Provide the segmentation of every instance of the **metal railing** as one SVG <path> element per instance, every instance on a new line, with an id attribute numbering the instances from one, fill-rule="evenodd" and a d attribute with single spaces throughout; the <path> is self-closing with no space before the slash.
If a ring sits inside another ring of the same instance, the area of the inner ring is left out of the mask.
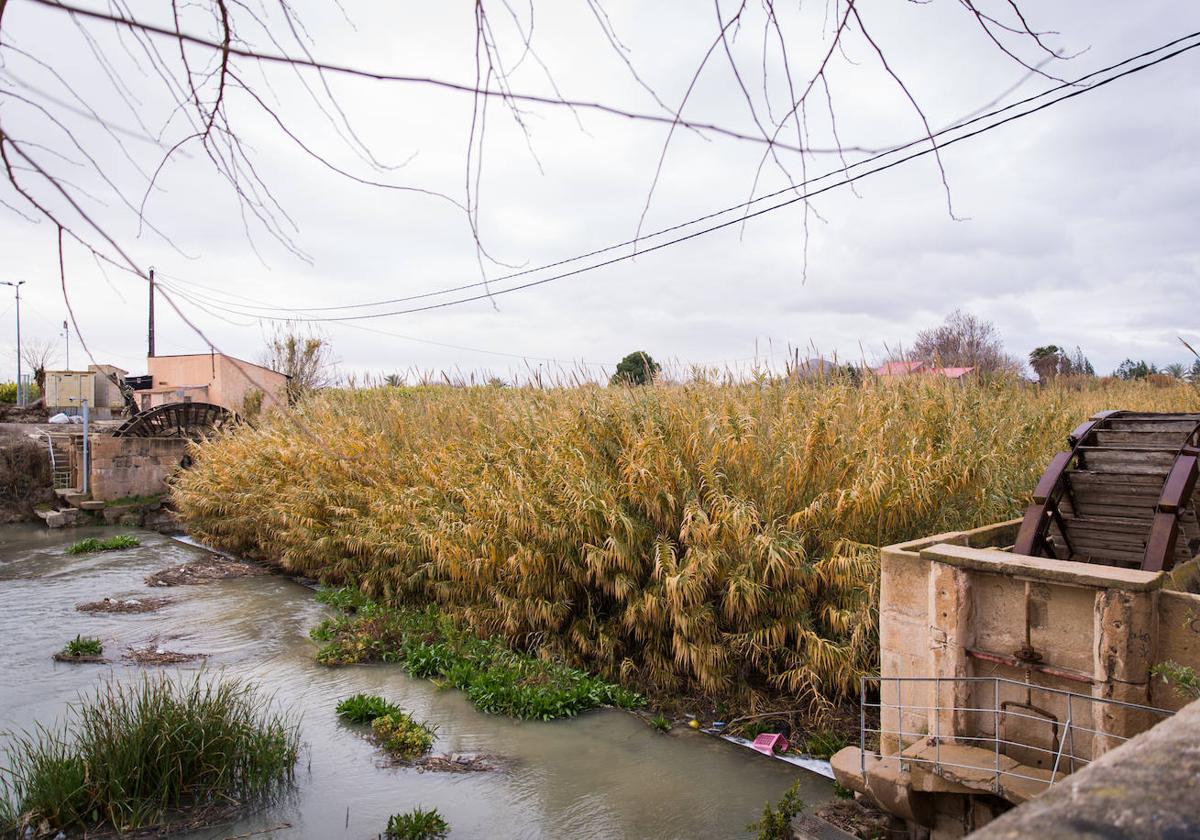
<path id="1" fill-rule="evenodd" d="M 66 463 L 62 463 L 62 459 L 57 449 L 55 436 L 48 432 L 42 431 L 40 435 L 45 441 L 48 449 L 51 466 L 52 481 L 55 489 L 70 489 L 70 476 L 69 451 L 66 456 Z M 68 437 L 68 446 L 71 444 Z"/>
<path id="2" fill-rule="evenodd" d="M 980 772 L 991 776 L 991 792 L 1003 796 L 1003 777 L 1043 784 L 1048 788 L 1073 771 L 1090 763 L 1095 756 L 1089 747 L 1084 755 L 1077 749 L 1076 736 L 1088 736 L 1123 743 L 1166 717 L 1173 716 L 1173 712 L 1146 705 L 1092 696 L 1000 677 L 863 677 L 860 681 L 860 771 L 865 779 L 868 754 L 878 759 L 895 758 L 904 766 L 909 764 L 928 765 L 936 775 L 943 768 Z M 1096 711 L 1121 709 L 1146 715 L 1149 722 L 1137 732 L 1122 734 L 1095 727 Z M 1007 724 L 1010 719 L 1048 725 L 1052 735 L 1048 747 L 1011 735 Z M 980 715 L 990 720 L 992 731 L 989 735 L 982 726 L 966 726 L 967 731 L 942 732 L 942 712 Z M 976 747 L 990 752 L 987 764 L 942 760 L 943 743 Z M 1025 772 L 1039 769 L 1014 760 L 1009 751 L 1044 754 L 1044 762 L 1050 765 L 1048 776 Z M 943 687 L 971 689 L 969 696 L 976 700 L 982 695 L 988 699 L 963 705 L 942 705 Z M 904 703 L 904 686 L 934 687 L 934 703 L 928 706 L 926 690 L 922 700 Z M 885 737 L 896 738 L 896 753 L 884 756 L 879 748 L 868 753 L 868 735 L 878 736 L 880 748 Z M 905 731 L 905 713 L 911 718 L 916 712 L 927 717 L 926 731 Z M 1033 695 L 1044 695 L 1061 710 L 1058 714 L 1033 703 Z M 905 752 L 922 741 L 933 748 L 933 757 Z M 878 683 L 880 690 L 878 703 L 867 702 L 867 685 Z M 867 709 L 878 709 L 879 728 L 868 727 Z M 1019 690 L 1025 700 L 1002 700 L 1005 690 Z M 885 726 L 885 710 L 895 710 L 895 729 Z M 895 686 L 895 702 L 885 702 L 885 687 Z M 1002 758 L 1012 759 L 1012 764 L 1002 764 Z"/>

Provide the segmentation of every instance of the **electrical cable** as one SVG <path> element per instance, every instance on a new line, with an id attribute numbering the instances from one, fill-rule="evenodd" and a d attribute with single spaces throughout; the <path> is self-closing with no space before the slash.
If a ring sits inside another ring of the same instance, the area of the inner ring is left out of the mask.
<path id="1" fill-rule="evenodd" d="M 1051 105 L 1103 86 L 1112 81 L 1148 68 L 1200 45 L 1193 44 L 1108 78 L 1084 85 L 1096 77 L 1200 37 L 1200 32 L 1194 32 L 1110 65 L 1004 106 L 967 119 L 934 133 L 883 151 L 840 168 L 741 203 L 631 239 L 553 262 L 490 279 L 406 296 L 362 303 L 308 307 L 285 307 L 258 301 L 258 305 L 241 307 L 267 311 L 309 313 L 358 309 L 408 302 L 492 285 L 556 268 L 629 246 L 634 246 L 738 210 L 747 209 L 755 205 L 879 161 L 886 157 L 922 144 L 1071 88 L 1078 88 L 1039 106 L 955 138 L 814 192 L 799 195 L 792 199 L 704 230 L 697 235 L 714 231 L 798 202 L 898 164 L 933 152 L 1020 118 L 1037 112 Z M 310 318 L 311 321 L 337 321 L 405 314 L 487 298 L 578 274 L 573 271 L 540 281 L 446 303 L 385 313 Z M 592 267 L 599 268 L 693 238 L 689 235 L 638 250 L 617 260 L 604 261 Z"/>

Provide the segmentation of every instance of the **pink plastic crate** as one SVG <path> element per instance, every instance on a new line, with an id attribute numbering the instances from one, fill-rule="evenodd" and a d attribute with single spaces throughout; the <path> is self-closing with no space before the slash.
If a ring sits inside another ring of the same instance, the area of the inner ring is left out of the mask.
<path id="1" fill-rule="evenodd" d="M 754 749 L 767 755 L 772 755 L 776 752 L 785 752 L 788 748 L 789 744 L 785 736 L 781 734 L 764 733 L 757 736 L 752 745 Z"/>

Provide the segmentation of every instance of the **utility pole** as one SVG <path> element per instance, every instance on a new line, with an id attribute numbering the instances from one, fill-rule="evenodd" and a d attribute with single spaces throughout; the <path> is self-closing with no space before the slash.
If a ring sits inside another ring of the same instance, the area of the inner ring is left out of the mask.
<path id="1" fill-rule="evenodd" d="M 25 403 L 23 391 L 22 380 L 21 340 L 20 323 L 20 287 L 27 281 L 1 281 L 6 285 L 14 287 L 16 294 L 16 327 L 17 349 L 17 405 L 23 407 Z"/>
<path id="2" fill-rule="evenodd" d="M 155 270 L 150 267 L 149 274 L 149 314 L 148 337 L 148 357 L 155 357 L 155 318 L 154 314 L 155 296 Z"/>

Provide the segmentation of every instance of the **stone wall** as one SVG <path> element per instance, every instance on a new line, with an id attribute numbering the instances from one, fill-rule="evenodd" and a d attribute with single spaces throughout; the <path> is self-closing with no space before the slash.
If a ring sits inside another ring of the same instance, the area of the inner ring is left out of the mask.
<path id="1" fill-rule="evenodd" d="M 178 470 L 187 453 L 187 441 L 178 439 L 94 436 L 90 445 L 91 470 L 90 485 L 91 497 L 97 500 L 108 501 L 131 496 L 143 496 L 161 494 L 168 490 L 167 480 Z"/>

